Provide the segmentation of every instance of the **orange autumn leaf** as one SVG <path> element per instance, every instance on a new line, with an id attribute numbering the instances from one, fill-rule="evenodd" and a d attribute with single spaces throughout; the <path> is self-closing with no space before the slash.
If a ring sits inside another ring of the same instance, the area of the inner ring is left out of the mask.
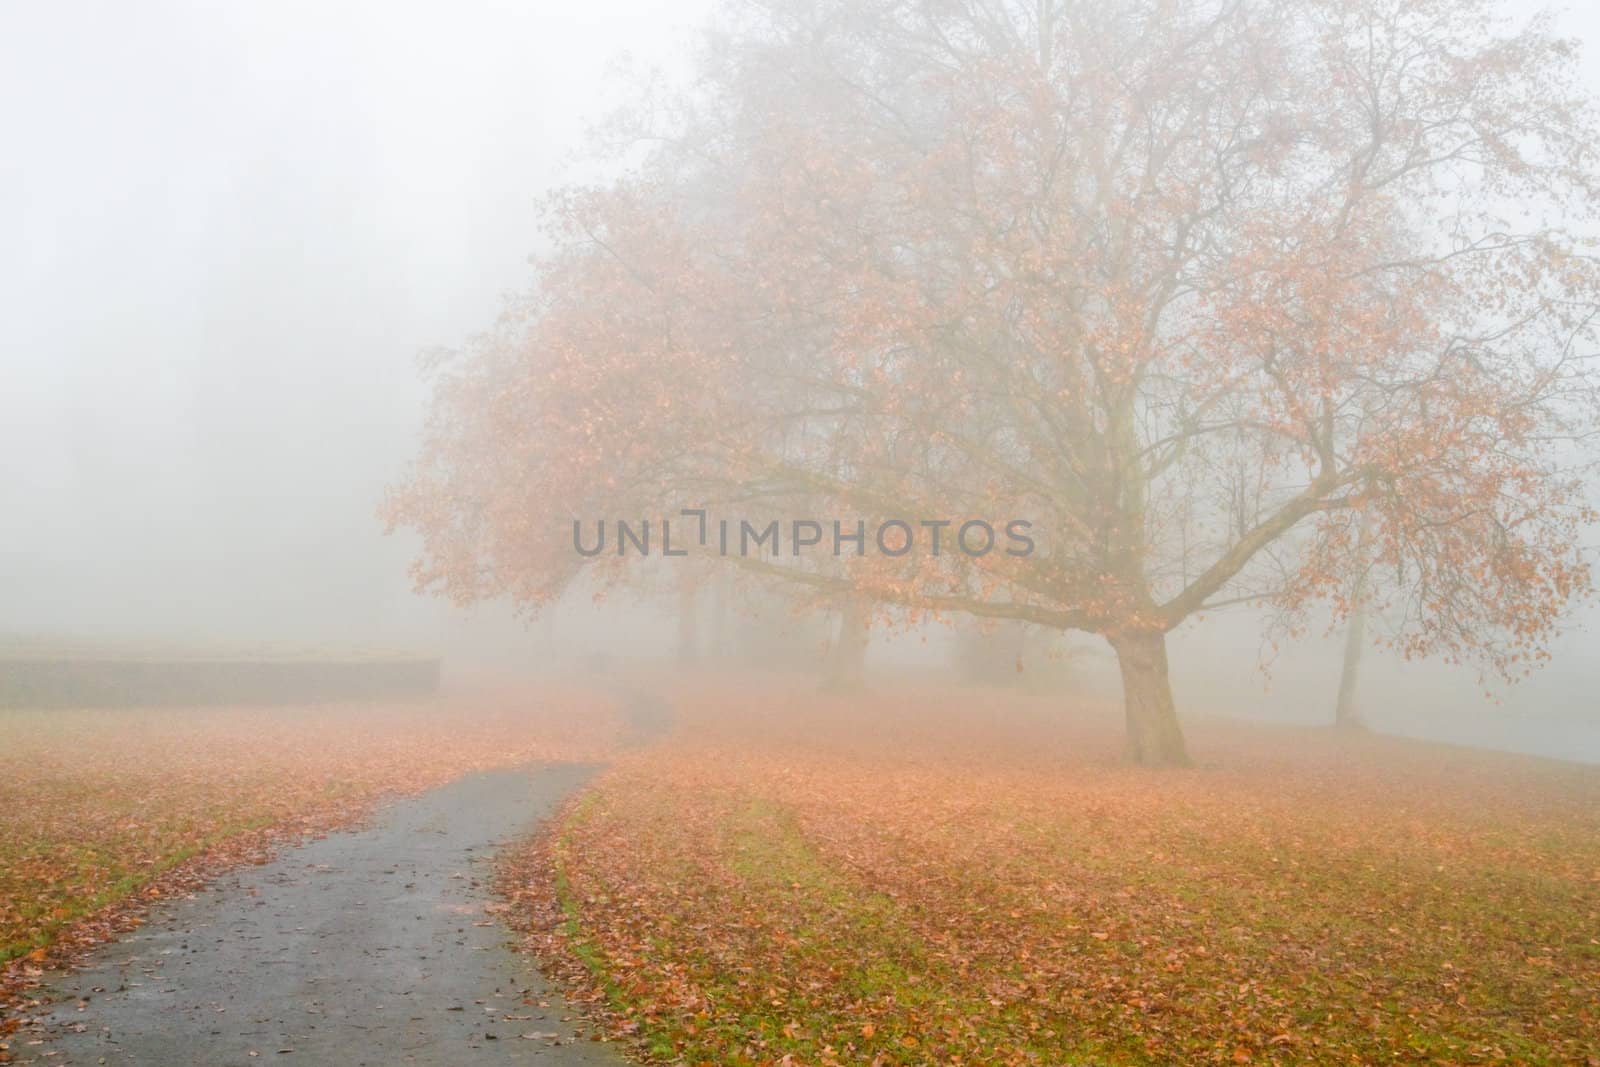
<path id="1" fill-rule="evenodd" d="M 1483 0 L 1314 0 L 1292 5 L 908 0 L 864 9 L 830 0 L 783 12 L 757 0 L 735 0 L 676 107 L 651 94 L 630 113 L 644 136 L 616 178 L 561 189 L 547 199 L 548 244 L 534 284 L 478 342 L 437 362 L 431 420 L 410 476 L 388 493 L 384 517 L 422 536 L 415 583 L 464 604 L 506 595 L 530 612 L 559 598 L 579 575 L 600 589 L 728 569 L 818 606 L 860 603 L 904 626 L 968 615 L 1104 637 L 1122 666 L 1129 757 L 1144 764 L 1184 764 L 1188 758 L 1168 675 L 1166 634 L 1227 605 L 1260 608 L 1273 640 L 1301 635 L 1322 611 L 1338 621 L 1357 603 L 1395 622 L 1380 638 L 1402 654 L 1472 661 L 1509 680 L 1539 666 L 1569 605 L 1592 592 L 1585 531 L 1596 519 L 1581 476 L 1600 402 L 1600 264 L 1588 248 L 1600 183 L 1599 130 L 1571 48 L 1542 22 L 1502 27 Z M 683 521 L 685 507 L 755 523 L 903 521 L 922 539 L 918 551 L 850 550 L 806 556 L 778 547 L 727 553 L 713 534 L 657 568 L 619 550 L 580 554 L 575 530 L 604 521 Z M 953 529 L 937 553 L 923 522 L 1031 522 L 1036 553 L 963 552 Z"/>

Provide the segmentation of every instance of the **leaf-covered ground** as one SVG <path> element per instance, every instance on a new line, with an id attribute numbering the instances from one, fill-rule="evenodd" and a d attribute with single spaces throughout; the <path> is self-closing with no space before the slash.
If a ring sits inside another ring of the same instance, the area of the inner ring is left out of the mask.
<path id="1" fill-rule="evenodd" d="M 633 1037 L 646 1059 L 694 1064 L 1600 1063 L 1600 769 L 1375 737 L 1197 722 L 1191 729 L 1198 769 L 1155 773 L 1118 765 L 1115 718 L 1027 697 L 980 690 L 902 691 L 852 699 L 706 688 L 676 695 L 681 726 L 674 740 L 621 761 L 571 808 L 557 830 L 509 857 L 501 871 L 539 953 L 568 976 L 617 1033 Z"/>
<path id="2" fill-rule="evenodd" d="M 472 769 L 536 761 L 604 759 L 618 733 L 620 719 L 611 703 L 577 690 L 548 689 L 386 704 L 354 702 L 298 707 L 156 708 L 85 710 L 0 711 L 0 1021 L 8 999 L 14 1007 L 39 969 L 138 921 L 138 905 L 163 895 L 190 891 L 222 866 L 262 859 L 281 841 L 348 823 L 366 813 L 383 795 L 428 788 Z"/>

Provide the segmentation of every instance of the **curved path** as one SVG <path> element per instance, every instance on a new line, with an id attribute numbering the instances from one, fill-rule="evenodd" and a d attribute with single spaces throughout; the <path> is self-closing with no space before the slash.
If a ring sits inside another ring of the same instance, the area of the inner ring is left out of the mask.
<path id="1" fill-rule="evenodd" d="M 574 1037 L 561 1000 L 508 945 L 510 934 L 491 915 L 490 865 L 497 844 L 530 830 L 591 774 L 593 768 L 555 765 L 477 774 L 380 810 L 365 829 L 340 833 L 286 851 L 269 864 L 230 873 L 193 898 L 157 907 L 138 931 L 98 952 L 84 969 L 53 979 L 47 991 L 57 1001 L 41 1032 L 16 1034 L 11 1045 L 18 1062 L 43 1064 L 204 1065 L 463 1065 L 512 1063 L 617 1065 L 624 1062 L 616 1048 Z"/>

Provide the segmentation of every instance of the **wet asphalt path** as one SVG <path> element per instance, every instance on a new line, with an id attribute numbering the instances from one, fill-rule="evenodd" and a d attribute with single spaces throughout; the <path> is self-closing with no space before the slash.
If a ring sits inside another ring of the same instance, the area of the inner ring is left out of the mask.
<path id="1" fill-rule="evenodd" d="M 574 1036 L 562 1000 L 508 944 L 511 935 L 492 915 L 491 866 L 496 845 L 529 831 L 592 773 L 593 768 L 553 765 L 477 774 L 380 810 L 367 828 L 333 835 L 289 850 L 267 865 L 232 872 L 193 898 L 158 906 L 139 930 L 97 952 L 85 968 L 48 983 L 56 1005 L 41 1033 L 14 1035 L 12 1052 L 20 1063 L 139 1065 L 337 1065 L 622 1064 L 617 1049 Z"/>

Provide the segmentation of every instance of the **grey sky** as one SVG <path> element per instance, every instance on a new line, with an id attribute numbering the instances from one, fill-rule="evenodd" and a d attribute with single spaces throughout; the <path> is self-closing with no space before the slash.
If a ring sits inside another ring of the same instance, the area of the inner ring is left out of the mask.
<path id="1" fill-rule="evenodd" d="M 536 239 L 534 201 L 582 141 L 584 126 L 617 99 L 617 63 L 629 52 L 643 65 L 672 59 L 696 4 L 614 0 L 565 5 L 500 3 L 169 3 L 11 3 L 0 16 L 0 284 L 8 310 L 0 354 L 0 576 L 0 627 L 248 626 L 266 632 L 312 623 L 361 629 L 384 621 L 406 590 L 401 570 L 409 546 L 379 541 L 373 511 L 380 485 L 410 451 L 423 393 L 414 368 L 419 349 L 458 342 L 493 319 L 501 293 L 522 284 Z"/>
<path id="2" fill-rule="evenodd" d="M 382 538 L 373 512 L 382 486 L 411 452 L 425 394 L 414 365 L 420 349 L 457 343 L 492 320 L 502 292 L 523 286 L 536 241 L 534 199 L 560 177 L 587 124 L 619 98 L 618 60 L 630 52 L 641 66 L 671 61 L 711 0 L 589 0 L 585 2 L 97 3 L 10 0 L 0 6 L 0 420 L 0 630 L 219 635 L 428 642 L 452 624 L 445 608 L 413 599 L 403 573 L 411 541 Z M 1564 638 L 1541 707 L 1593 690 L 1586 635 Z M 1600 94 L 1600 14 L 1569 11 L 1559 24 L 1585 40 L 1589 85 Z M 1305 672 L 1309 700 L 1326 681 L 1321 666 Z M 1239 631 L 1214 631 L 1204 640 L 1239 647 Z M 1447 692 L 1475 696 L 1476 686 L 1457 679 Z M 1253 640 L 1238 661 L 1245 674 L 1254 662 Z"/>

